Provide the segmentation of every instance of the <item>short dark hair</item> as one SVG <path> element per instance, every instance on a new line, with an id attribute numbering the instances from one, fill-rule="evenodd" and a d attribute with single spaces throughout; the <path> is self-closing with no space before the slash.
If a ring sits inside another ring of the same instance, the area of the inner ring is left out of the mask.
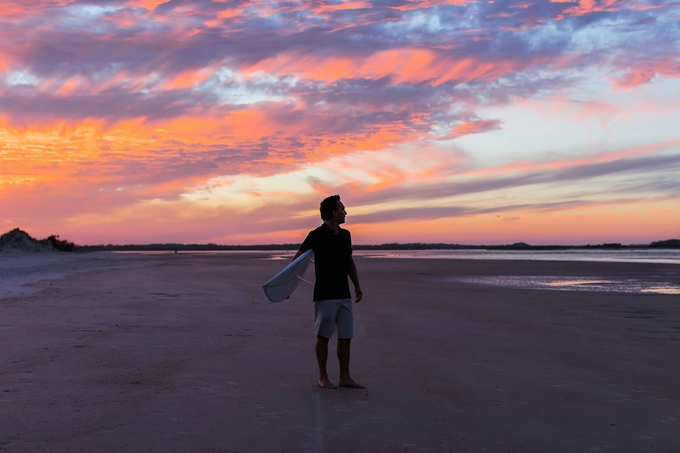
<path id="1" fill-rule="evenodd" d="M 338 210 L 338 203 L 340 200 L 340 195 L 333 195 L 324 199 L 320 204 L 320 211 L 322 220 L 326 221 L 333 217 L 333 212 Z"/>

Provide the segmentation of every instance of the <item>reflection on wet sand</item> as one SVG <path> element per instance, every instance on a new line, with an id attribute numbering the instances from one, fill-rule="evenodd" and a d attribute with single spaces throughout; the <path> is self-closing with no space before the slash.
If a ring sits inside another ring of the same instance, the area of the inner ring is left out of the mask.
<path id="1" fill-rule="evenodd" d="M 605 279 L 594 277 L 578 277 L 580 278 L 553 276 L 482 276 L 476 277 L 453 278 L 457 282 L 487 285 L 514 287 L 533 289 L 545 289 L 579 291 L 590 291 L 636 293 L 680 294 L 680 285 L 675 283 L 660 281 L 648 281 L 637 279 Z"/>

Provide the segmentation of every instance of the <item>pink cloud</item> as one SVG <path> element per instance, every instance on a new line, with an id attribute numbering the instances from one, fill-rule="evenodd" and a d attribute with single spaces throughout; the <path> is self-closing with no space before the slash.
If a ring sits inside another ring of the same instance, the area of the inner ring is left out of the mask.
<path id="1" fill-rule="evenodd" d="M 615 87 L 620 88 L 630 88 L 638 85 L 650 83 L 656 75 L 662 75 L 667 77 L 676 78 L 680 77 L 680 59 L 660 61 L 640 59 L 640 60 L 629 62 L 622 61 L 620 64 L 624 66 L 632 65 L 628 69 L 624 69 L 625 73 L 621 76 L 615 77 L 611 79 Z"/>

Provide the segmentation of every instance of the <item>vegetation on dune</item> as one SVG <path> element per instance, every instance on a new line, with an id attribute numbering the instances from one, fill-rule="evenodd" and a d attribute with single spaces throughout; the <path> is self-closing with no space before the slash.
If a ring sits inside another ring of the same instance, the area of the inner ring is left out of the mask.
<path id="1" fill-rule="evenodd" d="M 14 229 L 0 236 L 0 251 L 42 252 L 61 251 L 73 251 L 75 247 L 74 243 L 64 240 L 60 240 L 58 235 L 52 235 L 47 238 L 40 240 L 34 238 L 24 231 L 18 228 Z"/>

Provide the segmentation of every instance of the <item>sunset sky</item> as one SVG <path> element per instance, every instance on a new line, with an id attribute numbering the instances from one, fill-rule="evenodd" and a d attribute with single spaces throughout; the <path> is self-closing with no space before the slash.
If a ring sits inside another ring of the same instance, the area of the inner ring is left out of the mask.
<path id="1" fill-rule="evenodd" d="M 442 242 L 469 244 L 504 244 L 522 241 L 532 244 L 640 243 L 680 237 L 680 3 L 667 1 L 425 0 L 288 1 L 134 0 L 1 0 L 0 5 L 0 234 L 18 226 L 39 239 L 53 233 L 78 244 L 167 242 L 241 244 L 299 242 L 320 223 L 317 206 L 322 198 L 338 192 L 348 208 L 347 224 L 355 243 Z"/>

